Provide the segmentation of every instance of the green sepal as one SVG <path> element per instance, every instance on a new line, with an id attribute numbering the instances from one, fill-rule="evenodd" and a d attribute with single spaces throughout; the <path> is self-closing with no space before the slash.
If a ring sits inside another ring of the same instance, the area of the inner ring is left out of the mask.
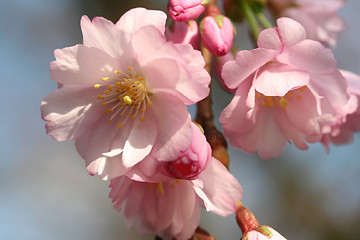
<path id="1" fill-rule="evenodd" d="M 212 16 L 219 27 L 221 29 L 223 26 L 223 22 L 224 16 L 222 15 L 214 15 L 216 16 Z"/>
<path id="2" fill-rule="evenodd" d="M 203 5 L 206 5 L 210 3 L 210 0 L 203 0 L 201 4 L 201 5 L 205 6 Z"/>
<path id="3" fill-rule="evenodd" d="M 272 236 L 273 238 L 273 235 L 267 226 L 261 225 L 263 226 L 260 226 L 254 229 L 256 231 L 264 235 L 265 236 L 266 236 L 270 239 Z"/>

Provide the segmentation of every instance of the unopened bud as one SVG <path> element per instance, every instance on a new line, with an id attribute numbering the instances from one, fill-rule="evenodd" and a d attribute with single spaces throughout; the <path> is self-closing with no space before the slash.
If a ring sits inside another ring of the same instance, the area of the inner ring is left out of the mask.
<path id="1" fill-rule="evenodd" d="M 203 19 L 200 24 L 200 31 L 202 42 L 207 49 L 215 56 L 223 56 L 228 53 L 232 46 L 234 34 L 235 34 L 233 25 L 231 21 L 226 17 L 222 15 L 216 15 L 214 16 L 208 16 Z"/>
<path id="2" fill-rule="evenodd" d="M 200 15 L 204 10 L 205 9 L 204 5 L 207 4 L 207 1 L 201 0 L 169 0 L 168 5 L 168 11 L 171 18 L 176 21 L 182 22 L 186 22 L 195 19 L 200 16 Z"/>

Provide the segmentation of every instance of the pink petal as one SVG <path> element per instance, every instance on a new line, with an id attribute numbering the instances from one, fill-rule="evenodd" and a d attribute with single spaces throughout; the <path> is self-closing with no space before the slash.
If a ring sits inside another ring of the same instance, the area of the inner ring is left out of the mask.
<path id="1" fill-rule="evenodd" d="M 348 88 L 347 88 L 349 93 L 353 93 L 360 96 L 360 76 L 354 73 L 344 70 L 340 70 L 341 74 L 343 75 L 346 80 L 348 84 Z"/>
<path id="2" fill-rule="evenodd" d="M 284 64 L 288 64 L 297 68 L 305 70 L 311 73 L 318 73 L 322 74 L 329 73 L 333 72 L 336 67 L 337 63 L 331 50 L 324 47 L 321 43 L 311 40 L 305 40 L 293 46 L 286 51 L 281 54 L 282 55 L 277 56 L 277 60 Z"/>
<path id="3" fill-rule="evenodd" d="M 104 179 L 102 180 L 108 180 L 121 176 L 122 176 L 129 170 L 124 166 L 122 156 L 121 154 L 111 158 L 106 158 L 105 162 L 104 160 L 104 165 L 100 168 L 98 168 L 98 175 Z"/>
<path id="4" fill-rule="evenodd" d="M 123 160 L 125 167 L 129 168 L 133 166 L 145 158 L 150 152 L 154 144 L 155 140 L 157 136 L 157 127 L 155 121 L 149 111 L 145 116 L 145 121 L 140 121 L 139 119 L 135 119 L 134 124 L 131 131 L 129 136 L 125 144 L 123 154 Z M 153 105 L 155 109 L 158 106 Z"/>
<path id="5" fill-rule="evenodd" d="M 175 45 L 171 42 L 167 42 L 163 33 L 161 33 L 158 29 L 153 26 L 146 26 L 139 29 L 133 36 L 131 40 L 132 45 L 137 55 L 138 60 L 141 66 L 144 66 L 155 59 L 162 58 L 168 58 L 177 60 L 181 61 L 180 59 L 182 58 L 181 53 L 176 49 Z"/>
<path id="6" fill-rule="evenodd" d="M 125 52 L 129 51 L 131 47 L 129 44 L 129 35 L 120 29 L 119 29 L 110 21 L 104 18 L 100 17 L 95 17 L 92 21 L 86 16 L 81 17 L 81 28 L 83 35 L 83 44 L 89 47 L 94 47 L 100 49 L 104 51 L 113 57 L 122 58 Z M 128 61 L 130 59 L 124 58 Z"/>
<path id="7" fill-rule="evenodd" d="M 226 168 L 216 159 L 213 157 L 205 171 L 200 174 L 199 179 L 192 181 L 194 185 L 194 190 L 198 195 L 204 202 L 207 211 L 212 211 L 220 215 L 225 216 L 236 212 L 236 202 L 241 201 L 242 199 L 242 189 L 236 178 L 232 176 Z M 199 181 L 204 183 L 203 189 L 201 185 Z"/>
<path id="8" fill-rule="evenodd" d="M 261 68 L 261 69 L 258 73 L 255 81 L 254 82 L 255 89 L 266 96 L 283 96 L 289 91 L 293 89 L 298 88 L 305 85 L 309 82 L 309 74 L 305 72 L 299 71 L 285 65 L 277 63 L 270 63 Z"/>
<path id="9" fill-rule="evenodd" d="M 158 134 L 156 139 L 156 143 L 153 149 L 155 158 L 161 161 L 170 161 L 177 158 L 179 151 L 184 150 L 189 146 L 192 138 L 192 132 L 190 116 L 185 105 L 175 98 L 165 93 L 157 93 L 151 97 L 153 104 L 151 108 L 158 130 Z"/>
<path id="10" fill-rule="evenodd" d="M 53 80 L 61 84 L 89 86 L 93 87 L 93 86 L 101 81 L 103 77 L 110 77 L 114 75 L 113 70 L 122 70 L 123 68 L 119 60 L 110 56 L 105 52 L 99 49 L 85 46 L 83 45 L 75 45 L 75 46 L 62 49 L 57 49 L 54 53 L 56 61 L 51 62 L 50 69 L 51 70 L 50 75 Z"/>
<path id="11" fill-rule="evenodd" d="M 224 80 L 226 85 L 230 88 L 237 88 L 240 84 L 243 81 L 260 67 L 273 59 L 276 55 L 275 51 L 264 49 L 258 48 L 251 51 L 239 51 L 236 56 L 236 61 L 229 61 L 224 64 L 221 76 Z"/>
<path id="12" fill-rule="evenodd" d="M 257 46 L 260 48 L 262 48 L 270 50 L 281 51 L 283 47 L 283 43 L 281 42 L 280 37 L 278 31 L 274 28 L 268 28 L 270 29 L 266 29 L 261 32 L 257 40 Z"/>
<path id="13" fill-rule="evenodd" d="M 338 107 L 346 104 L 349 98 L 347 91 L 347 83 L 345 79 L 340 72 L 336 68 L 336 70 L 329 74 L 322 74 L 324 75 L 316 74 L 312 74 L 311 79 L 309 84 L 312 90 L 316 92 L 319 96 L 327 98 L 334 107 Z"/>
<path id="14" fill-rule="evenodd" d="M 306 39 L 306 33 L 304 28 L 299 23 L 294 20 L 290 18 L 281 17 L 277 21 L 278 28 L 277 29 L 278 31 L 282 42 L 286 48 L 290 47 Z"/>
<path id="15" fill-rule="evenodd" d="M 144 8 L 135 8 L 128 11 L 123 15 L 121 17 L 117 23 L 116 22 L 116 27 L 125 32 L 129 34 L 135 33 L 136 31 L 142 27 L 151 25 L 155 27 L 162 33 L 166 32 L 165 31 L 166 14 L 164 12 L 156 10 L 148 10 Z"/>
<path id="16" fill-rule="evenodd" d="M 94 88 L 66 87 L 62 87 L 44 98 L 41 104 L 41 108 L 42 118 L 47 121 L 46 128 L 48 134 L 58 141 L 65 141 L 74 139 L 80 137 L 90 130 L 91 130 L 98 120 L 103 114 L 102 106 L 96 102 L 97 93 Z"/>

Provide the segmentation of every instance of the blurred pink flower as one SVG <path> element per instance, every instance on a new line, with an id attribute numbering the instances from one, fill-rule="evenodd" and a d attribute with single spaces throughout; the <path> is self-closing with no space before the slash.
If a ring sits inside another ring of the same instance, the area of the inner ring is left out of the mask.
<path id="1" fill-rule="evenodd" d="M 203 19 L 200 24 L 200 28 L 201 40 L 204 45 L 213 55 L 218 56 L 223 56 L 230 51 L 233 44 L 234 32 L 234 28 L 230 19 L 222 15 L 216 15 L 212 16 L 208 16 Z"/>
<path id="2" fill-rule="evenodd" d="M 350 96 L 349 101 L 343 106 L 339 110 L 340 113 L 338 119 L 337 124 L 332 127 L 332 132 L 323 136 L 322 142 L 325 148 L 329 151 L 329 143 L 340 144 L 344 144 L 352 142 L 354 132 L 360 131 L 360 76 L 348 71 L 341 70 L 342 75 L 344 76 L 348 83 L 347 91 Z"/>
<path id="3" fill-rule="evenodd" d="M 187 44 L 174 44 L 166 40 L 164 35 L 166 15 L 160 11 L 152 11 L 137 7 L 125 13 L 116 24 L 100 17 L 95 18 L 91 22 L 87 16 L 82 16 L 81 23 L 84 44 L 55 50 L 56 61 L 51 62 L 51 78 L 63 86 L 46 97 L 41 105 L 42 117 L 47 122 L 46 127 L 48 134 L 58 141 L 74 140 L 78 151 L 85 160 L 89 173 L 102 175 L 106 169 L 118 169 L 118 172 L 125 172 L 141 161 L 151 152 L 157 160 L 176 159 L 179 152 L 187 149 L 191 143 L 192 133 L 191 120 L 186 105 L 195 103 L 208 95 L 210 78 L 204 67 L 204 61 L 200 53 Z"/>
<path id="4" fill-rule="evenodd" d="M 187 22 L 173 22 L 167 26 L 165 33 L 167 40 L 171 41 L 174 43 L 190 44 L 194 47 L 193 48 L 198 50 L 200 45 L 200 37 L 197 23 L 193 20 L 191 20 Z"/>
<path id="5" fill-rule="evenodd" d="M 128 228 L 135 227 L 142 233 L 155 232 L 165 240 L 175 238 L 178 240 L 186 240 L 190 238 L 199 224 L 200 218 L 200 207 L 205 206 L 206 210 L 225 216 L 236 212 L 236 202 L 241 200 L 242 196 L 242 192 L 240 184 L 236 180 L 218 160 L 213 157 L 207 168 L 200 174 L 198 179 L 192 181 L 171 179 L 163 182 L 138 182 L 124 176 L 113 179 L 110 184 L 111 191 L 110 196 L 113 200 L 115 209 L 123 211 L 125 218 L 125 224 Z"/>
<path id="6" fill-rule="evenodd" d="M 221 114 L 220 120 L 223 124 L 224 135 L 229 138 L 231 144 L 242 149 L 247 152 L 258 152 L 262 158 L 271 158 L 279 156 L 287 142 L 292 142 L 299 148 L 305 150 L 309 146 L 304 142 L 316 142 L 321 140 L 322 135 L 331 131 L 331 126 L 336 123 L 337 109 L 345 104 L 349 100 L 346 91 L 346 81 L 336 67 L 336 61 L 331 51 L 318 42 L 306 39 L 305 30 L 300 24 L 290 18 L 281 18 L 277 20 L 278 27 L 273 28 L 262 31 L 258 39 L 258 48 L 251 51 L 239 51 L 236 57 L 236 61 L 229 61 L 224 65 L 222 76 L 228 88 L 237 88 L 234 99 Z"/>
<path id="7" fill-rule="evenodd" d="M 168 3 L 167 9 L 168 9 L 169 16 L 174 20 L 180 22 L 186 22 L 195 19 L 201 15 L 205 8 L 202 4 L 205 0 L 169 0 Z"/>
<path id="8" fill-rule="evenodd" d="M 252 230 L 244 234 L 241 240 L 287 240 L 275 230 L 272 228 L 267 226 L 263 226 L 261 227 L 265 227 L 271 232 L 270 236 L 267 236 L 256 230 Z"/>
<path id="9" fill-rule="evenodd" d="M 287 6 L 280 15 L 292 18 L 302 24 L 306 30 L 308 38 L 319 41 L 328 45 L 335 46 L 336 44 L 336 40 L 340 32 L 342 32 L 345 28 L 345 23 L 343 19 L 336 13 L 346 2 L 346 0 L 288 0 L 287 2 L 291 3 L 288 8 Z"/>

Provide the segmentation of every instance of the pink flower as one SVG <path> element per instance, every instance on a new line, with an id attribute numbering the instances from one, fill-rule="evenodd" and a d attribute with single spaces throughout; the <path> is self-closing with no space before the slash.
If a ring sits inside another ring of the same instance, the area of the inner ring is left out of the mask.
<path id="1" fill-rule="evenodd" d="M 241 240 L 286 240 L 286 238 L 285 238 L 276 231 L 270 227 L 266 226 L 262 226 L 259 228 L 264 228 L 268 229 L 266 231 L 271 233 L 269 235 L 265 235 L 259 231 L 257 230 L 252 230 L 244 234 Z"/>
<path id="2" fill-rule="evenodd" d="M 128 228 L 135 227 L 142 233 L 155 232 L 165 240 L 175 238 L 178 240 L 186 240 L 190 238 L 199 224 L 200 216 L 200 207 L 205 206 L 206 210 L 225 216 L 236 212 L 236 202 L 241 200 L 242 194 L 241 186 L 237 181 L 220 162 L 212 158 L 206 170 L 200 174 L 198 179 L 192 181 L 171 179 L 161 182 L 138 182 L 124 176 L 113 179 L 110 185 L 111 189 L 110 196 L 113 200 L 115 209 L 123 211 L 125 218 L 125 224 Z"/>
<path id="3" fill-rule="evenodd" d="M 190 44 L 192 45 L 194 49 L 199 49 L 200 41 L 200 37 L 197 23 L 193 20 L 186 22 L 172 22 L 166 29 L 165 36 L 166 34 L 167 40 L 174 42 L 172 43 L 177 43 Z"/>
<path id="4" fill-rule="evenodd" d="M 169 14 L 172 19 L 179 22 L 186 22 L 195 19 L 201 15 L 205 8 L 202 3 L 206 1 L 203 0 L 169 0 L 167 9 L 168 9 Z"/>
<path id="5" fill-rule="evenodd" d="M 341 32 L 345 29 L 345 25 L 344 21 L 336 12 L 345 4 L 346 0 L 315 0 L 317 1 L 309 0 L 295 0 L 287 2 L 294 3 L 287 8 L 280 15 L 292 18 L 302 24 L 306 30 L 308 38 L 319 41 L 328 45 L 335 46 L 336 44 L 336 40 L 340 32 Z"/>
<path id="6" fill-rule="evenodd" d="M 348 71 L 341 70 L 342 75 L 344 76 L 348 83 L 347 91 L 350 96 L 349 101 L 343 106 L 339 110 L 339 114 L 337 123 L 333 127 L 331 132 L 323 136 L 322 142 L 325 148 L 329 151 L 329 146 L 330 142 L 336 144 L 343 144 L 352 142 L 354 132 L 360 131 L 360 76 Z"/>
<path id="7" fill-rule="evenodd" d="M 191 143 L 192 133 L 191 120 L 186 105 L 195 103 L 208 95 L 210 77 L 204 69 L 204 61 L 200 53 L 188 45 L 176 44 L 166 41 L 164 34 L 166 15 L 160 11 L 151 11 L 139 7 L 126 12 L 115 25 L 100 16 L 91 21 L 84 15 L 81 22 L 84 43 L 55 51 L 56 60 L 51 63 L 51 78 L 63 86 L 43 99 L 41 110 L 43 119 L 47 121 L 46 128 L 48 134 L 58 141 L 74 140 L 78 151 L 85 160 L 89 173 L 107 176 L 108 169 L 118 169 L 118 174 L 124 173 L 143 160 L 150 152 L 160 161 L 177 158 L 179 152 L 187 149 Z"/>
<path id="8" fill-rule="evenodd" d="M 258 48 L 251 51 L 239 51 L 236 57 L 236 61 L 229 61 L 224 65 L 222 76 L 228 88 L 237 88 L 234 99 L 221 114 L 220 120 L 223 124 L 224 135 L 229 138 L 231 144 L 242 149 L 247 152 L 258 152 L 262 158 L 270 158 L 279 156 L 287 142 L 293 142 L 298 148 L 305 150 L 309 146 L 304 142 L 316 142 L 321 140 L 322 135 L 331 131 L 331 127 L 336 123 L 337 109 L 345 104 L 349 100 L 346 91 L 346 81 L 336 67 L 336 61 L 331 51 L 318 42 L 306 39 L 305 30 L 300 24 L 290 18 L 281 18 L 277 20 L 278 27 L 273 28 L 262 31 L 258 39 Z"/>
<path id="9" fill-rule="evenodd" d="M 234 29 L 232 24 L 230 20 L 226 17 L 222 15 L 216 15 L 214 16 L 208 16 L 203 19 L 200 24 L 200 28 L 201 40 L 204 45 L 213 55 L 218 56 L 223 56 L 230 51 L 231 47 L 232 47 L 234 34 Z"/>
<path id="10" fill-rule="evenodd" d="M 225 55 L 220 57 L 216 57 L 214 61 L 213 62 L 214 66 L 213 64 L 214 73 L 218 82 L 222 88 L 226 91 L 230 93 L 234 93 L 235 91 L 235 89 L 231 89 L 227 87 L 221 75 L 222 70 L 225 63 L 229 61 L 234 61 L 235 59 L 235 54 L 231 51 L 230 51 Z"/>

